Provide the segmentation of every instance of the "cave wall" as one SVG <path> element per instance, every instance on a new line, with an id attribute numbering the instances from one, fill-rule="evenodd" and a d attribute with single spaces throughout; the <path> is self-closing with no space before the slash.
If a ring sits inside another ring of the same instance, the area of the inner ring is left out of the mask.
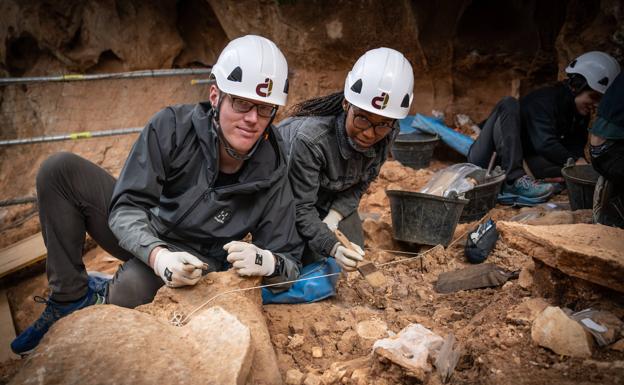
<path id="1" fill-rule="evenodd" d="M 444 112 L 449 123 L 456 112 L 468 113 L 476 122 L 485 118 L 496 101 L 506 95 L 519 96 L 536 87 L 562 78 L 565 66 L 572 58 L 585 51 L 599 49 L 611 53 L 621 61 L 624 55 L 624 6 L 622 0 L 561 0 L 552 2 L 532 0 L 448 0 L 433 2 L 401 0 L 316 0 L 312 1 L 294 0 L 1 0 L 0 5 L 0 76 L 37 76 L 76 72 L 92 73 L 211 65 L 230 39 L 251 33 L 263 35 L 277 42 L 289 61 L 291 83 L 289 104 L 341 89 L 347 72 L 358 57 L 366 50 L 381 46 L 391 47 L 403 52 L 413 65 L 415 77 L 415 97 L 412 112 L 430 113 L 433 108 Z M 80 83 L 45 83 L 0 87 L 0 140 L 83 131 L 142 126 L 156 112 L 168 104 L 193 102 L 206 98 L 206 86 L 191 86 L 189 76 L 153 79 L 96 81 Z M 60 150 L 76 152 L 117 174 L 135 137 L 125 136 L 70 142 L 59 142 L 0 148 L 0 200 L 34 194 L 34 175 L 39 165 L 48 155 Z M 0 222 L 6 213 L 0 209 Z"/>
<path id="2" fill-rule="evenodd" d="M 412 63 L 415 71 L 416 97 L 413 110 L 428 113 L 434 108 L 449 112 L 464 111 L 482 119 L 500 96 L 522 94 L 535 87 L 555 80 L 570 59 L 587 50 L 602 49 L 622 59 L 624 32 L 622 25 L 623 2 L 619 0 L 564 0 L 553 2 L 542 2 L 535 0 L 449 0 L 434 2 L 399 0 L 387 1 L 217 0 L 86 0 L 34 1 L 5 0 L 0 3 L 0 70 L 6 76 L 42 75 L 73 71 L 90 73 L 212 64 L 228 40 L 247 33 L 261 34 L 276 41 L 287 56 L 292 74 L 292 102 L 340 88 L 345 74 L 358 56 L 368 49 L 380 46 L 392 47 L 404 53 Z"/>

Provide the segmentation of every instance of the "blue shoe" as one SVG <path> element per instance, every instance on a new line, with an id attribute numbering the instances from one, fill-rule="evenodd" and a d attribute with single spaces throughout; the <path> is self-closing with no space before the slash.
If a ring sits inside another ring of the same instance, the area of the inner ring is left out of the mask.
<path id="1" fill-rule="evenodd" d="M 538 182 L 529 175 L 525 175 L 515 180 L 513 184 L 504 184 L 503 189 L 503 194 L 510 194 L 534 200 L 544 200 L 551 196 L 554 192 L 554 188 L 552 184 Z"/>
<path id="2" fill-rule="evenodd" d="M 28 354 L 37 346 L 45 334 L 54 323 L 61 318 L 68 315 L 73 312 L 86 307 L 97 304 L 102 304 L 105 299 L 89 287 L 86 295 L 77 301 L 65 304 L 61 304 L 38 296 L 34 297 L 35 302 L 46 304 L 46 308 L 38 319 L 29 327 L 13 340 L 11 344 L 11 349 L 17 354 Z"/>
<path id="3" fill-rule="evenodd" d="M 97 271 L 88 271 L 88 285 L 92 290 L 105 299 L 107 299 L 108 285 L 112 279 L 114 275 L 107 274 Z"/>

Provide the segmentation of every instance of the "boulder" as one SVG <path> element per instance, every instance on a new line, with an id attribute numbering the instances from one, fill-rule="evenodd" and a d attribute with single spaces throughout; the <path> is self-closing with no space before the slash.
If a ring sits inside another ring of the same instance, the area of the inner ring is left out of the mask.
<path id="1" fill-rule="evenodd" d="M 277 363 L 277 359 L 262 310 L 261 291 L 257 289 L 245 290 L 260 285 L 261 278 L 242 278 L 232 270 L 208 274 L 194 287 L 174 288 L 164 287 L 160 289 L 152 303 L 137 308 L 164 321 L 171 320 L 174 313 L 183 318 L 189 316 L 191 321 L 195 316 L 192 311 L 201 307 L 219 306 L 236 317 L 250 329 L 252 344 L 254 352 L 251 371 L 247 380 L 247 384 L 281 384 L 282 380 Z"/>
<path id="2" fill-rule="evenodd" d="M 178 327 L 141 312 L 112 305 L 90 307 L 74 313 L 60 320 L 53 326 L 33 353 L 29 355 L 23 366 L 10 384 L 119 384 L 124 383 L 141 384 L 161 383 L 165 378 L 170 384 L 190 384 L 203 383 L 210 378 L 211 383 L 239 385 L 245 384 L 253 358 L 250 330 L 233 315 L 218 307 L 201 310 L 186 326 Z"/>
<path id="3" fill-rule="evenodd" d="M 624 282 L 621 278 L 624 274 L 624 230 L 597 224 L 583 224 L 540 226 L 534 226 L 502 221 L 497 223 L 497 227 L 509 246 L 515 248 L 536 259 L 571 276 L 583 279 L 620 292 L 624 292 Z"/>
<path id="4" fill-rule="evenodd" d="M 560 308 L 549 306 L 541 313 L 537 317 L 533 323 L 531 330 L 531 336 L 534 342 L 541 346 L 546 347 L 558 354 L 575 357 L 591 357 L 592 353 L 592 341 L 591 337 L 580 324 L 569 317 Z"/>

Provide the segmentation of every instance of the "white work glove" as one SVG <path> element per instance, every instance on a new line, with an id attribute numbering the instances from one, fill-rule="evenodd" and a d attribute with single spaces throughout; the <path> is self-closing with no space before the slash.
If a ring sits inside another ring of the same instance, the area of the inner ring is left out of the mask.
<path id="1" fill-rule="evenodd" d="M 330 209 L 328 213 L 324 219 L 321 221 L 327 225 L 330 231 L 334 232 L 338 227 L 339 222 L 344 218 L 339 212 L 333 209 Z"/>
<path id="2" fill-rule="evenodd" d="M 351 241 L 351 245 L 355 250 L 348 249 L 337 242 L 332 249 L 331 256 L 335 258 L 337 263 L 340 265 L 343 270 L 348 271 L 352 271 L 356 270 L 357 262 L 362 261 L 364 256 L 364 252 L 361 247 Z"/>
<path id="3" fill-rule="evenodd" d="M 275 258 L 272 253 L 268 250 L 261 249 L 250 243 L 238 241 L 231 241 L 222 247 L 228 252 L 227 261 L 231 263 L 239 275 L 244 276 L 269 276 L 273 274 L 275 270 Z"/>
<path id="4" fill-rule="evenodd" d="M 187 252 L 173 252 L 163 248 L 157 252 L 154 261 L 154 272 L 161 277 L 167 286 L 172 287 L 179 287 L 189 285 L 194 285 L 198 282 L 202 275 L 202 269 L 207 265 L 196 257 Z"/>

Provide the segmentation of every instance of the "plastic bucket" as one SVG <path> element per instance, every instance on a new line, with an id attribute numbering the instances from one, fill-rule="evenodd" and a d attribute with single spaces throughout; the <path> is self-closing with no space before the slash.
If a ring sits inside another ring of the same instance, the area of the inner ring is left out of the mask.
<path id="1" fill-rule="evenodd" d="M 402 134 L 398 135 L 394 142 L 391 150 L 393 157 L 403 165 L 416 169 L 424 168 L 428 167 L 433 154 L 434 149 L 439 139 L 437 135 L 433 135 L 415 132 L 416 133 Z"/>
<path id="2" fill-rule="evenodd" d="M 397 240 L 421 244 L 432 245 L 442 244 L 446 246 L 450 243 L 460 216 L 464 207 L 469 201 L 464 199 L 454 199 L 414 192 L 395 190 L 385 190 L 390 201 L 393 233 L 393 237 Z"/>
<path id="3" fill-rule="evenodd" d="M 495 207 L 497 201 L 497 197 L 506 178 L 504 173 L 479 184 L 465 193 L 465 198 L 469 200 L 469 203 L 465 206 L 459 219 L 460 223 L 470 222 L 481 218 L 490 210 Z M 477 176 L 476 178 L 479 182 L 485 179 L 485 170 L 479 170 L 482 175 Z"/>
<path id="4" fill-rule="evenodd" d="M 564 167 L 561 172 L 565 180 L 568 191 L 570 206 L 572 211 L 580 209 L 591 209 L 593 206 L 593 197 L 595 186 L 599 177 L 599 175 L 591 165 L 575 165 Z"/>

